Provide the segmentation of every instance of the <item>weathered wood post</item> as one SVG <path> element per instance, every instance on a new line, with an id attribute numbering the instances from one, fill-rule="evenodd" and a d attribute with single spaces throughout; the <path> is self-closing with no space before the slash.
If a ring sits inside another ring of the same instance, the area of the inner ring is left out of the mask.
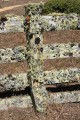
<path id="1" fill-rule="evenodd" d="M 31 91 L 35 105 L 37 111 L 42 112 L 46 110 L 47 106 L 47 93 L 46 89 L 44 85 L 44 77 L 43 64 L 42 66 L 43 62 L 43 40 L 42 31 L 40 27 L 38 25 L 36 20 L 36 24 L 31 23 L 34 21 L 34 16 L 35 18 L 37 14 L 38 16 L 40 11 L 41 13 L 41 6 L 39 5 L 28 5 L 26 8 L 26 15 L 27 13 L 26 22 L 26 31 L 27 47 L 27 60 L 29 68 L 28 71 L 27 75 L 29 83 L 31 90 Z"/>

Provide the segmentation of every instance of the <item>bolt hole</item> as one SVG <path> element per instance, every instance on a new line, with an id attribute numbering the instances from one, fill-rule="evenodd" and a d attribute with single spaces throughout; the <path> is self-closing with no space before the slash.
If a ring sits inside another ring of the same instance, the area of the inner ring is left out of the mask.
<path id="1" fill-rule="evenodd" d="M 39 44 L 40 42 L 40 38 L 38 36 L 35 40 L 35 44 Z"/>

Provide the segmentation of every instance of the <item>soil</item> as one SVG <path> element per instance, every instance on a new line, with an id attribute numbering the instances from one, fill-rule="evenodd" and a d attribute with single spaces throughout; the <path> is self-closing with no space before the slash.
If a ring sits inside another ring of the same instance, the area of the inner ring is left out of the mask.
<path id="1" fill-rule="evenodd" d="M 80 42 L 80 30 L 67 30 L 63 31 L 56 31 L 48 32 L 44 32 L 43 38 L 44 36 L 44 42 L 43 40 L 44 44 L 50 44 L 59 43 L 63 43 L 76 42 Z"/>
<path id="2" fill-rule="evenodd" d="M 17 7 L 13 9 L 1 12 L 0 11 L 0 16 L 5 16 L 6 14 L 10 14 L 21 15 L 25 15 L 25 9 L 22 5 L 21 7 Z"/>
<path id="3" fill-rule="evenodd" d="M 4 34 L 0 34 L 0 48 L 13 48 L 19 45 L 21 45 L 25 46 L 26 44 L 26 37 L 25 33 L 2 33 Z"/>
<path id="4" fill-rule="evenodd" d="M 21 4 L 27 4 L 32 2 L 33 3 L 37 3 L 43 1 L 41 2 L 45 2 L 49 0 L 13 0 L 7 1 L 1 0 L 3 1 L 0 1 L 1 10 L 3 7 L 5 10 L 5 7 L 8 7 L 10 8 L 10 6 L 21 5 L 23 5 L 19 7 L 14 8 L 16 7 L 12 8 L 14 9 L 9 9 L 7 8 L 6 11 L 0 12 L 0 16 L 2 16 L 6 14 L 10 14 L 23 15 L 25 14 L 25 10 L 23 6 L 24 6 L 24 5 Z"/>
<path id="5" fill-rule="evenodd" d="M 44 60 L 44 70 L 50 71 L 51 70 L 55 69 L 59 70 L 60 69 L 65 69 L 71 67 L 75 68 L 74 67 L 80 68 L 80 58 L 76 58 L 70 57 L 72 58 L 66 58 L 52 59 L 48 59 Z M 56 65 L 56 63 L 57 63 L 57 64 Z M 66 63 L 67 63 L 67 64 L 66 65 Z"/>
<path id="6" fill-rule="evenodd" d="M 3 12 L 9 10 L 16 8 L 27 5 L 25 4 L 20 4 L 22 5 L 17 5 L 5 7 L 1 9 L 0 8 L 0 12 Z"/>
<path id="7" fill-rule="evenodd" d="M 33 3 L 38 3 L 42 1 L 45 2 L 49 1 L 47 0 L 11 0 L 7 1 L 1 0 L 0 2 L 2 9 L 4 7 L 16 5 L 22 4 Z"/>
<path id="8" fill-rule="evenodd" d="M 61 104 L 55 105 L 57 104 L 49 105 L 46 112 L 44 113 L 38 113 L 34 111 L 34 108 L 23 109 L 13 108 L 7 110 L 1 111 L 0 112 L 0 120 L 80 120 L 80 103 L 70 103 L 66 104 Z"/>
<path id="9" fill-rule="evenodd" d="M 8 63 L 0 64 L 0 75 L 9 74 L 23 73 L 27 72 L 27 63 L 25 62 L 18 62 L 16 63 Z"/>

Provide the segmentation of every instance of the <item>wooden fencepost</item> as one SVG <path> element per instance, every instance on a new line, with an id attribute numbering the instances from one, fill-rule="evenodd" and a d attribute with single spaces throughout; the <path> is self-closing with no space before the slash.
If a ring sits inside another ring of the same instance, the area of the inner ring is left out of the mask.
<path id="1" fill-rule="evenodd" d="M 39 30 L 41 29 L 37 27 L 37 25 L 33 27 L 36 29 L 34 32 L 32 32 L 31 27 L 32 27 L 31 24 L 31 19 L 33 16 L 30 12 L 30 14 L 27 13 L 25 21 L 26 23 L 26 31 L 27 47 L 27 62 L 29 67 L 28 71 L 27 76 L 31 91 L 32 99 L 35 107 L 37 111 L 42 112 L 44 112 L 46 110 L 47 106 L 47 97 L 48 97 L 46 89 L 44 83 L 44 78 L 43 63 L 43 39 L 42 30 Z M 36 31 L 37 29 L 37 33 Z"/>

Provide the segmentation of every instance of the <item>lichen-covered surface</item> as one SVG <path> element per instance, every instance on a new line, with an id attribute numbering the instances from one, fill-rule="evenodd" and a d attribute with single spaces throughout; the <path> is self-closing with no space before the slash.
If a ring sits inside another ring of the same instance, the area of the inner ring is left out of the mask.
<path id="1" fill-rule="evenodd" d="M 80 69 L 76 68 L 69 68 L 67 69 L 54 70 L 50 71 L 45 71 L 43 74 L 42 80 L 44 80 L 43 83 L 44 81 L 44 85 L 52 85 L 60 83 L 65 83 L 63 84 L 67 83 L 70 84 L 68 83 L 73 83 L 77 82 L 75 83 L 80 83 Z M 13 91 L 17 91 L 24 90 L 28 85 L 29 87 L 29 83 L 27 77 L 27 73 L 21 73 L 23 74 L 19 73 L 21 74 L 5 74 L 1 76 L 0 77 L 0 92 L 11 90 Z"/>
<path id="2" fill-rule="evenodd" d="M 39 15 L 41 13 L 42 9 L 42 4 L 37 5 L 33 4 L 35 5 L 33 7 L 32 5 L 26 8 L 26 15 L 27 13 L 26 21 L 27 21 L 26 24 L 25 28 L 26 28 L 27 44 L 27 53 L 28 51 L 27 56 L 27 60 L 29 67 L 29 72 L 27 74 L 28 79 L 32 94 L 33 94 L 33 99 L 35 103 L 36 110 L 42 112 L 44 112 L 46 110 L 47 104 L 47 99 L 48 95 L 46 89 L 44 85 L 44 80 L 43 73 L 44 75 L 43 69 L 43 65 L 42 67 L 43 61 L 43 38 L 41 30 L 43 28 L 39 27 L 39 26 L 37 22 L 36 23 L 36 24 L 32 22 L 32 18 L 34 18 L 36 13 L 36 15 Z M 29 10 L 31 6 L 32 9 L 29 12 Z M 31 20 L 27 20 L 27 17 L 29 19 Z M 34 55 L 36 54 L 36 59 Z M 32 29 L 35 28 L 35 30 Z M 28 16 L 31 15 L 30 17 Z M 37 8 L 37 12 L 36 10 Z"/>
<path id="3" fill-rule="evenodd" d="M 5 74 L 1 76 L 0 77 L 0 92 L 3 92 L 11 90 L 14 91 L 18 91 L 23 90 L 28 86 L 29 86 L 27 78 L 27 73 L 24 73 L 20 74 Z"/>
<path id="4" fill-rule="evenodd" d="M 58 44 L 60 43 L 51 44 L 43 45 L 43 56 L 42 54 L 43 59 L 48 59 L 63 58 L 76 57 L 80 57 L 80 43 L 70 43 L 70 42 L 66 44 L 64 43 Z M 18 46 L 14 48 L 10 48 L 0 49 L 0 63 L 11 62 L 19 62 L 24 61 L 26 60 L 27 52 L 26 47 L 22 46 Z M 37 59 L 37 53 L 34 54 L 35 59 Z"/>
<path id="5" fill-rule="evenodd" d="M 16 47 L 12 49 L 13 48 L 0 49 L 0 63 L 11 62 L 18 62 L 26 60 L 25 59 L 26 51 L 26 47 L 21 46 L 17 46 L 19 47 Z"/>
<path id="6" fill-rule="evenodd" d="M 0 99 L 0 110 L 5 110 L 13 107 L 14 108 L 27 108 L 32 106 L 32 104 L 30 96 L 26 95 L 27 96 L 19 96 L 15 97 L 15 96 L 10 98 L 2 99 Z"/>
<path id="7" fill-rule="evenodd" d="M 52 44 L 44 45 L 44 59 L 50 59 L 61 58 L 74 57 L 80 57 L 80 43 L 70 43 L 70 42 L 66 44 L 65 43 L 59 44 L 58 43 Z"/>
<path id="8" fill-rule="evenodd" d="M 38 24 L 37 26 L 43 29 L 45 30 L 43 31 L 47 31 L 62 30 L 67 30 L 74 29 L 72 30 L 76 29 L 80 29 L 80 17 L 79 15 L 74 13 L 70 14 L 58 13 L 54 13 L 47 15 L 42 15 L 42 10 L 44 6 L 44 4 L 40 4 L 39 8 L 37 4 L 37 6 L 35 5 L 30 5 L 26 8 L 26 12 L 26 14 L 28 10 L 27 9 L 31 9 L 30 10 L 29 14 L 36 15 L 32 17 L 31 16 L 31 21 L 32 29 L 33 33 L 35 30 L 35 26 L 34 28 L 33 23 L 34 25 Z"/>
<path id="9" fill-rule="evenodd" d="M 39 27 L 42 28 L 44 28 L 45 31 L 60 30 L 68 30 L 73 29 L 74 30 L 78 28 L 79 30 L 79 22 L 78 18 L 79 20 L 78 15 L 74 14 L 66 15 L 63 14 L 59 16 L 58 17 L 56 12 L 56 15 L 51 16 L 53 15 L 49 16 L 51 15 L 47 16 L 49 15 L 45 16 L 41 16 L 35 15 L 35 17 L 32 17 L 31 22 L 32 20 L 32 24 L 36 24 L 37 21 Z M 35 28 L 35 27 L 33 27 L 32 29 L 34 32 Z"/>
<path id="10" fill-rule="evenodd" d="M 17 109 L 21 108 L 25 108 L 23 109 L 28 108 L 33 106 L 31 99 L 29 95 L 25 95 L 23 96 L 13 96 L 10 98 L 0 99 L 0 110 L 4 110 L 12 108 L 19 108 Z M 73 91 L 69 92 L 65 92 L 55 93 L 57 94 L 53 93 L 55 94 L 49 93 L 48 100 L 48 104 L 64 103 L 69 102 L 79 102 L 80 100 L 80 91 Z M 36 102 L 38 102 L 37 100 Z"/>
<path id="11" fill-rule="evenodd" d="M 68 15 L 64 14 L 58 15 L 56 12 L 56 15 L 52 15 L 54 14 L 45 16 L 40 16 L 38 12 L 38 15 L 35 15 L 35 16 L 31 18 L 31 24 L 36 24 L 36 21 L 39 27 L 44 29 L 45 31 L 60 30 L 68 30 L 73 29 L 71 30 L 80 29 L 80 23 L 79 19 L 80 19 L 78 15 L 76 14 L 70 14 Z M 8 14 L 7 16 L 6 14 L 7 20 L 8 21 L 4 22 L 4 26 L 2 22 L 0 25 L 0 33 L 11 32 L 24 32 L 24 23 L 23 23 L 25 18 L 23 16 L 19 16 L 12 14 Z M 34 32 L 35 28 L 34 25 L 32 29 Z"/>
<path id="12" fill-rule="evenodd" d="M 4 22 L 4 21 L 2 22 L 1 21 L 0 28 L 0 33 L 11 32 L 23 32 L 24 30 L 23 24 L 24 18 L 23 16 L 19 16 L 11 14 L 6 15 L 4 16 L 7 17 L 7 21 Z M 3 22 L 5 23 L 3 25 Z"/>
<path id="13" fill-rule="evenodd" d="M 67 69 L 63 70 L 65 69 L 55 70 L 49 71 L 45 71 L 44 76 L 46 85 L 47 84 L 53 84 L 58 83 L 71 82 L 75 82 L 80 83 L 80 69 L 76 68 L 69 68 Z"/>
<path id="14" fill-rule="evenodd" d="M 14 48 L 10 48 L 0 49 L 0 63 L 13 62 L 20 62 L 25 60 L 26 51 L 26 47 L 22 46 L 18 46 Z"/>
<path id="15" fill-rule="evenodd" d="M 79 24 L 80 26 L 78 19 L 79 21 L 80 16 L 79 18 L 79 15 L 75 14 L 76 13 L 70 14 L 58 13 L 54 13 L 52 15 L 53 17 L 53 21 L 57 23 L 57 28 L 55 29 L 60 30 L 73 29 L 79 28 L 80 27 Z"/>
<path id="16" fill-rule="evenodd" d="M 52 102 L 57 103 L 61 103 L 74 102 L 80 102 L 80 91 L 72 91 L 70 92 L 63 92 L 51 94 L 50 95 L 49 97 L 50 103 L 54 103 Z"/>
<path id="17" fill-rule="evenodd" d="M 79 19 L 77 14 L 72 14 L 68 15 L 64 14 L 66 15 L 63 14 L 59 16 L 59 14 L 58 16 L 56 12 L 56 15 L 47 16 L 49 15 L 45 16 L 37 16 L 37 15 L 33 18 L 32 19 L 32 24 L 34 22 L 36 25 L 36 21 L 38 23 L 40 27 L 44 28 L 45 31 L 60 30 L 64 30 L 77 29 L 78 28 L 79 30 L 79 20 L 77 19 Z"/>

